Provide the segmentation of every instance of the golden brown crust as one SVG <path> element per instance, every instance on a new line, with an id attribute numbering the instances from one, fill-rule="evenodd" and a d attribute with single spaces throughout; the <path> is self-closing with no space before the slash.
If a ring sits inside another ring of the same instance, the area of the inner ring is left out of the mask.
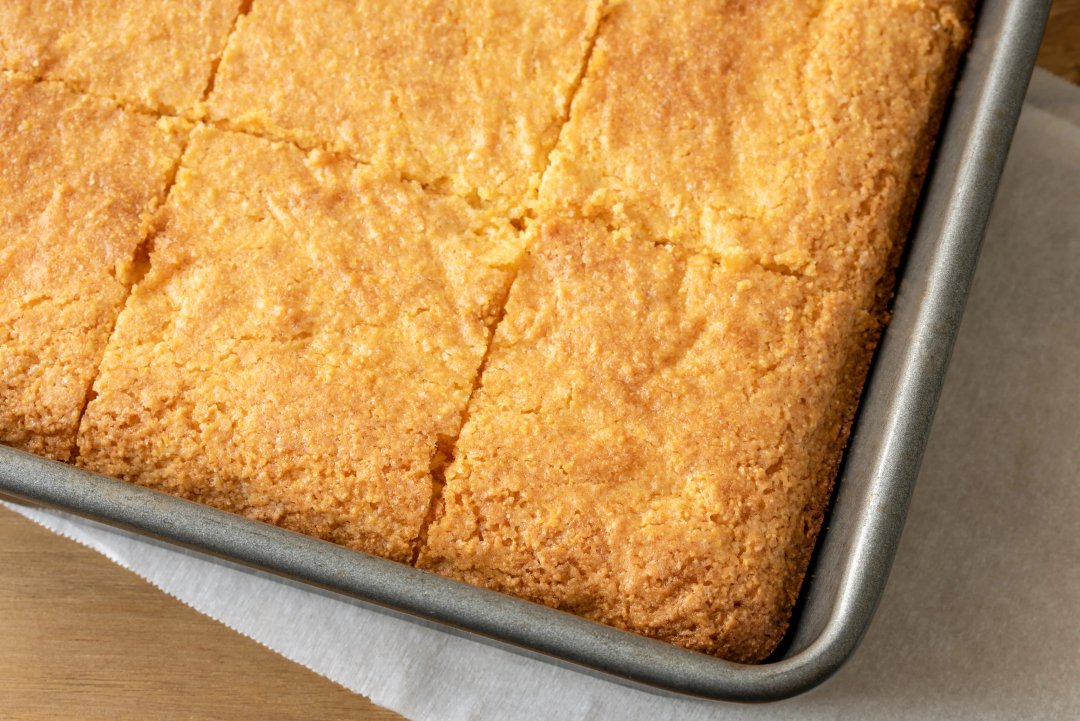
<path id="1" fill-rule="evenodd" d="M 873 286 L 881 276 L 895 241 L 905 233 L 898 220 L 927 140 L 923 132 L 939 107 L 940 87 L 951 87 L 952 71 L 966 42 L 971 1 L 882 3 L 875 1 L 720 3 L 709 0 L 670 3 L 659 0 L 637 0 L 617 5 L 601 29 L 591 61 L 543 186 L 542 203 L 548 207 L 568 207 L 696 250 L 718 255 L 746 255 L 762 265 L 820 277 L 832 287 L 856 283 Z"/>
<path id="2" fill-rule="evenodd" d="M 64 461 L 73 450 L 78 417 L 115 320 L 127 294 L 136 247 L 145 235 L 150 214 L 162 199 L 167 181 L 178 159 L 185 128 L 179 123 L 126 112 L 103 100 L 73 95 L 54 83 L 38 83 L 7 73 L 0 74 L 0 329 L 0 442 Z"/>
<path id="3" fill-rule="evenodd" d="M 442 506 L 420 559 L 421 566 L 684 645 L 739 660 L 760 660 L 779 639 L 798 589 L 800 563 L 821 511 L 818 501 L 830 486 L 849 397 L 841 371 L 860 343 L 852 331 L 870 320 L 848 294 L 811 292 L 799 279 L 754 267 L 738 268 L 609 230 L 597 221 L 552 220 L 545 222 L 515 284 L 446 480 Z"/>
<path id="4" fill-rule="evenodd" d="M 75 0 L 0 0 L 0 60 L 4 68 L 35 76 L 65 81 L 75 88 L 150 109 L 172 113 L 196 114 L 215 64 L 225 46 L 226 38 L 240 9 L 241 0 L 178 0 L 83 2 Z"/>
<path id="5" fill-rule="evenodd" d="M 496 203 L 505 214 L 520 215 L 530 190 L 535 188 L 556 138 L 574 84 L 600 17 L 601 0 L 558 0 L 541 3 L 499 0 L 411 0 L 396 3 L 291 0 L 256 4 L 250 14 L 242 18 L 225 54 L 210 102 L 211 118 L 227 120 L 236 127 L 345 151 L 362 160 L 392 167 L 439 190 Z"/>
<path id="6" fill-rule="evenodd" d="M 370 170 L 320 151 L 306 153 L 290 145 L 202 127 L 196 130 L 166 205 L 163 231 L 154 240 L 149 274 L 135 287 L 110 342 L 79 433 L 79 463 L 84 467 L 398 560 L 408 560 L 431 496 L 430 467 L 440 438 L 454 437 L 496 313 L 519 251 L 514 229 L 455 198 L 432 195 L 390 173 Z"/>

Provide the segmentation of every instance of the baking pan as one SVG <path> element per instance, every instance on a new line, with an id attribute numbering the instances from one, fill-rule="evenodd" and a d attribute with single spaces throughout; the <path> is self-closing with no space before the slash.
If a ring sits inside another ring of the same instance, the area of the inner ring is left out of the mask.
<path id="1" fill-rule="evenodd" d="M 727 662 L 351 550 L 0 446 L 0 495 L 17 502 L 59 508 L 233 564 L 348 597 L 358 603 L 652 691 L 728 701 L 769 701 L 796 695 L 824 681 L 842 665 L 861 639 L 884 587 L 897 545 L 997 186 L 1034 63 L 1051 0 L 988 0 L 982 3 L 971 49 L 961 68 L 957 91 L 947 114 L 898 290 L 893 319 L 881 342 L 862 401 L 832 507 L 790 633 L 773 661 L 753 666 Z"/>

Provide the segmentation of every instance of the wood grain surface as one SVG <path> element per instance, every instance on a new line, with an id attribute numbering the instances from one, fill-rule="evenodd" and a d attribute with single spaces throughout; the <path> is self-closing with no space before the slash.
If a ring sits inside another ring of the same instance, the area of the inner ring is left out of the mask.
<path id="1" fill-rule="evenodd" d="M 5 509 L 0 509 L 0 720 L 76 719 L 117 721 L 155 719 L 298 719 L 382 721 L 401 718 L 206 618 L 95 553 L 45 531 Z M 1039 58 L 1039 65 L 1080 84 L 1080 0 L 1056 0 Z"/>
<path id="2" fill-rule="evenodd" d="M 253 642 L 193 610 L 92 551 L 41 528 L 6 509 L 0 507 L 0 719 L 26 721 L 72 719 L 83 721 L 141 719 L 253 719 L 385 720 L 401 718 Z"/>
<path id="3" fill-rule="evenodd" d="M 1040 66 L 1076 84 L 1080 84 L 1080 0 L 1055 0 L 1052 6 L 1049 20 L 1037 61 Z"/>

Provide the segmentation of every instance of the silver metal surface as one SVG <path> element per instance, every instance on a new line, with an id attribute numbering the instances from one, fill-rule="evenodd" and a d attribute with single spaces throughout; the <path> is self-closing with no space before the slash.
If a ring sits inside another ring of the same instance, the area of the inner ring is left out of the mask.
<path id="1" fill-rule="evenodd" d="M 842 665 L 861 639 L 883 589 L 895 553 L 983 235 L 1049 9 L 1050 0 L 988 0 L 982 3 L 973 46 L 962 68 L 957 93 L 946 120 L 896 299 L 894 316 L 876 356 L 835 497 L 791 634 L 779 659 L 756 667 L 726 662 L 330 544 L 0 446 L 0 491 L 7 499 L 59 508 L 203 553 L 352 598 L 357 602 L 482 639 L 531 655 L 655 691 L 734 701 L 770 701 L 798 694 L 824 681 Z"/>

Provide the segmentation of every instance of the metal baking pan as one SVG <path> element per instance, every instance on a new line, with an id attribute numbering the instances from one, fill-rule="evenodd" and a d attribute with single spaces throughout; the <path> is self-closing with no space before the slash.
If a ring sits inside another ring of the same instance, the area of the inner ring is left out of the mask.
<path id="1" fill-rule="evenodd" d="M 741 665 L 685 650 L 490 591 L 474 588 L 445 578 L 0 446 L 0 495 L 18 502 L 59 508 L 221 559 L 352 598 L 359 603 L 652 691 L 731 701 L 769 701 L 796 695 L 824 681 L 842 665 L 862 638 L 884 587 L 897 545 L 997 186 L 1034 63 L 1051 0 L 987 0 L 982 3 L 972 47 L 962 67 L 957 91 L 947 115 L 897 294 L 893 319 L 877 352 L 831 510 L 790 633 L 774 659 L 761 665 Z"/>

